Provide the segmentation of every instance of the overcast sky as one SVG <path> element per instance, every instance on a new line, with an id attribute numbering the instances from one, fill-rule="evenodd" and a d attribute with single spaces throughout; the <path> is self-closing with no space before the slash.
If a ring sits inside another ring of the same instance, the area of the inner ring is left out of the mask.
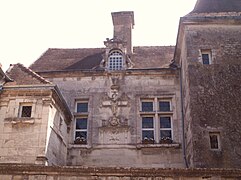
<path id="1" fill-rule="evenodd" d="M 9 66 L 9 64 L 20 63 L 28 66 L 41 56 L 48 48 L 81 48 L 104 47 L 103 42 L 106 38 L 113 38 L 113 30 L 111 12 L 124 11 L 134 11 L 135 25 L 133 31 L 133 46 L 150 46 L 175 45 L 178 27 L 179 18 L 189 13 L 194 7 L 196 0 L 0 0 L 0 61 L 5 71 Z"/>

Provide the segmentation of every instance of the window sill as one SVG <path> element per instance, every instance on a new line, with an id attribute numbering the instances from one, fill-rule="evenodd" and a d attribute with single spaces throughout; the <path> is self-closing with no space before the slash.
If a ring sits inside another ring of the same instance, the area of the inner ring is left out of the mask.
<path id="1" fill-rule="evenodd" d="M 87 112 L 74 112 L 73 115 L 76 116 L 88 116 L 89 113 Z"/>
<path id="2" fill-rule="evenodd" d="M 69 144 L 69 148 L 80 148 L 89 149 L 92 147 L 90 145 L 86 144 Z"/>
<path id="3" fill-rule="evenodd" d="M 10 123 L 14 125 L 15 124 L 34 124 L 34 118 L 32 117 L 16 117 L 12 118 L 6 118 L 4 119 L 5 123 Z"/>
<path id="4" fill-rule="evenodd" d="M 137 145 L 137 149 L 146 148 L 180 148 L 180 144 L 178 143 L 174 143 L 170 144 L 139 144 Z"/>
<path id="5" fill-rule="evenodd" d="M 156 114 L 156 113 L 159 114 L 163 114 L 172 115 L 173 113 L 173 111 L 140 111 L 140 114 L 143 115 Z"/>

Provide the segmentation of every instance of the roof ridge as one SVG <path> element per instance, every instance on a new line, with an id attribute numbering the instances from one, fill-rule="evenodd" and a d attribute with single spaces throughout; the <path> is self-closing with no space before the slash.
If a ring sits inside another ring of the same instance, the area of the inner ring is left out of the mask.
<path id="1" fill-rule="evenodd" d="M 16 65 L 23 70 L 39 80 L 44 83 L 52 84 L 52 83 L 41 76 L 29 68 L 24 66 L 24 65 L 20 63 L 16 63 L 18 64 L 14 64 Z"/>

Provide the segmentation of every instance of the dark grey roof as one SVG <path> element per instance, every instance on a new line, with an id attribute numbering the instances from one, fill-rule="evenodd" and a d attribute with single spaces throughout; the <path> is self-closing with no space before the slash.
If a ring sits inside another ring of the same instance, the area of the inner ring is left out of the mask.
<path id="1" fill-rule="evenodd" d="M 211 13 L 228 12 L 241 12 L 241 0 L 197 0 L 196 4 L 192 12 L 190 13 Z"/>

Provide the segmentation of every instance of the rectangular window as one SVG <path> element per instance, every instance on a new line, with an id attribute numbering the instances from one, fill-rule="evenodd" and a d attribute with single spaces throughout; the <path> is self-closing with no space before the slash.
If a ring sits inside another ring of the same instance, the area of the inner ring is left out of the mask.
<path id="1" fill-rule="evenodd" d="M 76 107 L 77 105 L 76 110 L 76 112 L 81 113 L 88 112 L 88 102 L 77 102 Z"/>
<path id="2" fill-rule="evenodd" d="M 87 125 L 88 121 L 87 117 L 79 117 L 81 118 L 76 118 L 75 123 L 76 123 L 75 126 L 75 144 L 86 144 L 87 142 Z"/>
<path id="3" fill-rule="evenodd" d="M 220 148 L 220 137 L 219 133 L 209 133 L 210 142 L 210 146 L 212 150 L 219 150 Z"/>
<path id="4" fill-rule="evenodd" d="M 19 117 L 31 117 L 32 113 L 32 105 L 31 105 L 24 104 L 20 105 Z"/>
<path id="5" fill-rule="evenodd" d="M 153 141 L 154 141 L 154 118 L 152 117 L 142 117 L 142 140 Z"/>
<path id="6" fill-rule="evenodd" d="M 201 50 L 202 58 L 202 63 L 205 64 L 211 64 L 211 50 Z"/>
<path id="7" fill-rule="evenodd" d="M 172 139 L 172 132 L 171 117 L 169 116 L 161 116 L 160 119 L 160 140 L 171 139 Z"/>
<path id="8" fill-rule="evenodd" d="M 153 112 L 153 102 L 145 102 L 145 101 L 141 103 L 141 108 L 143 112 Z"/>
<path id="9" fill-rule="evenodd" d="M 143 99 L 139 102 L 141 103 L 140 110 L 142 133 L 141 140 L 142 138 L 142 143 L 163 143 L 161 144 L 168 143 L 172 143 L 173 141 L 172 120 L 173 114 L 171 106 L 171 97 L 170 99 L 154 97 L 150 99 Z"/>
<path id="10" fill-rule="evenodd" d="M 159 110 L 162 112 L 166 112 L 171 111 L 170 101 L 159 101 Z"/>

